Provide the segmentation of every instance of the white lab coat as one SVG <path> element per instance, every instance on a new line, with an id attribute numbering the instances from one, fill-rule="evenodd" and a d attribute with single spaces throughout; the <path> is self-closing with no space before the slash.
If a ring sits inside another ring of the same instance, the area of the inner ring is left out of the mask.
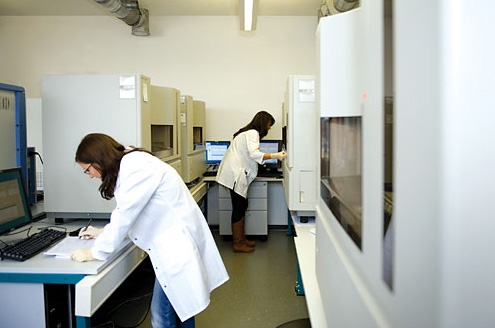
<path id="1" fill-rule="evenodd" d="M 220 165 L 216 178 L 217 183 L 233 190 L 246 199 L 249 186 L 256 177 L 258 170 L 258 164 L 263 164 L 263 153 L 259 150 L 260 140 L 258 131 L 253 129 L 241 133 L 236 136 L 231 143 Z"/>
<path id="2" fill-rule="evenodd" d="M 204 310 L 210 302 L 210 292 L 228 280 L 228 275 L 207 223 L 200 209 L 179 174 L 170 166 L 148 153 L 136 151 L 125 155 L 122 160 L 115 190 L 116 208 L 112 211 L 110 221 L 96 240 L 92 252 L 94 259 L 105 259 L 114 251 L 127 235 L 139 247 L 148 253 L 158 280 L 180 319 L 184 321 Z"/>

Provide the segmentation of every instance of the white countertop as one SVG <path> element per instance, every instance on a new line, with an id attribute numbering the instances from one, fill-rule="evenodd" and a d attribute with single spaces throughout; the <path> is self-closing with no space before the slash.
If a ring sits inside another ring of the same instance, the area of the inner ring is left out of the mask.
<path id="1" fill-rule="evenodd" d="M 113 254 L 108 260 L 104 261 L 75 262 L 70 259 L 56 258 L 53 256 L 44 255 L 42 252 L 31 258 L 25 261 L 21 262 L 7 259 L 0 261 L 0 273 L 20 274 L 18 273 L 41 274 L 98 274 L 115 259 L 131 246 L 135 247 L 129 239 L 126 244 L 118 251 Z M 87 221 L 79 220 L 70 222 L 59 225 L 53 225 L 53 219 L 44 219 L 18 229 L 18 231 L 22 231 L 31 227 L 30 235 L 45 227 L 56 229 L 62 229 L 66 228 L 68 233 L 69 232 L 85 225 Z M 27 236 L 27 231 L 17 234 L 12 234 L 0 236 L 0 239 L 8 243 Z M 94 220 L 92 223 L 93 226 L 103 226 L 108 220 Z"/>
<path id="2" fill-rule="evenodd" d="M 315 271 L 315 219 L 311 217 L 307 223 L 301 223 L 297 216 L 292 216 L 293 221 L 297 235 L 294 239 L 304 291 L 308 310 L 312 327 L 327 327 L 326 319 L 322 303 L 320 292 L 317 281 Z"/>

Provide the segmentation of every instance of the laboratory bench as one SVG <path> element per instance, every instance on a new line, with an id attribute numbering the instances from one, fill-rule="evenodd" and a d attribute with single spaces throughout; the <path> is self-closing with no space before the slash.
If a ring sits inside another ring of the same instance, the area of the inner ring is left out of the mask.
<path id="1" fill-rule="evenodd" d="M 315 261 L 316 241 L 315 219 L 311 217 L 307 223 L 302 223 L 298 216 L 292 215 L 289 211 L 289 218 L 291 219 L 295 229 L 295 233 L 294 242 L 298 259 L 297 268 L 297 277 L 295 289 L 297 294 L 306 296 L 305 297 L 312 328 L 313 327 L 327 327 L 327 324 L 315 271 L 316 259 Z"/>
<path id="2" fill-rule="evenodd" d="M 2 318 L 2 326 L 9 327 L 39 327 L 44 322 L 47 328 L 59 326 L 83 328 L 91 326 L 91 317 L 144 260 L 148 255 L 127 239 L 121 248 L 105 261 L 75 262 L 68 258 L 62 259 L 46 255 L 42 252 L 31 258 L 22 262 L 7 260 L 0 261 L 0 318 Z M 40 229 L 47 227 L 54 229 L 65 229 L 69 232 L 86 225 L 87 220 L 79 219 L 66 219 L 61 222 L 57 219 L 45 217 L 42 200 L 31 207 L 33 221 L 30 225 L 22 227 L 7 235 L 0 236 L 1 240 L 7 243 L 13 243 L 27 236 L 29 229 L 29 234 L 35 233 Z M 190 187 L 190 191 L 196 201 L 200 202 L 207 193 L 207 185 L 203 180 L 198 183 Z M 105 219 L 99 219 L 92 222 L 93 226 L 102 227 L 109 221 Z"/>
<path id="3" fill-rule="evenodd" d="M 106 261 L 75 262 L 68 258 L 58 258 L 46 255 L 42 252 L 32 258 L 22 262 L 7 260 L 0 261 L 0 316 L 5 327 L 39 327 L 41 322 L 45 322 L 47 327 L 56 326 L 63 321 L 63 327 L 89 327 L 91 316 L 139 264 L 148 256 L 127 239 L 123 246 Z M 75 220 L 62 224 L 55 225 L 54 219 L 45 218 L 1 237 L 4 242 L 13 242 L 27 236 L 27 228 L 32 233 L 46 227 L 54 229 L 65 229 L 69 232 L 85 225 L 87 220 Z M 94 220 L 92 226 L 103 226 L 107 220 Z"/>
<path id="4" fill-rule="evenodd" d="M 248 193 L 248 208 L 246 212 L 246 220 L 245 227 L 246 235 L 259 237 L 262 241 L 268 239 L 268 228 L 271 226 L 280 226 L 282 227 L 287 225 L 287 206 L 283 186 L 283 179 L 274 177 L 257 177 L 251 184 Z M 228 189 L 216 183 L 214 176 L 203 177 L 202 181 L 207 184 L 207 198 L 206 215 L 209 226 L 214 227 L 218 226 L 220 235 L 225 236 L 231 236 L 231 202 L 230 193 Z"/>

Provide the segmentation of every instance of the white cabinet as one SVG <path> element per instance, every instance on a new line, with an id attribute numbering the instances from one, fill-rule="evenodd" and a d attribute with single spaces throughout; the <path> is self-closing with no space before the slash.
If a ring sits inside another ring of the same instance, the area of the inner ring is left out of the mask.
<path id="1" fill-rule="evenodd" d="M 268 201 L 267 197 L 268 193 L 268 182 L 264 181 L 255 181 L 249 186 L 248 197 L 248 206 L 245 217 L 245 231 L 246 235 L 261 235 L 266 236 L 268 233 L 268 226 L 267 217 Z M 219 208 L 219 227 L 220 235 L 231 235 L 231 217 L 232 207 L 229 189 L 219 185 L 219 196 L 218 200 Z"/>

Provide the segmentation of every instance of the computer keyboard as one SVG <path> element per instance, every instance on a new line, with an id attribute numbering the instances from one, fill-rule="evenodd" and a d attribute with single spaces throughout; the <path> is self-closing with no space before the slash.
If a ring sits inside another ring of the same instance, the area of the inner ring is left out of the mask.
<path id="1" fill-rule="evenodd" d="M 275 170 L 259 170 L 257 175 L 258 177 L 271 178 L 275 178 L 279 179 L 283 178 L 283 172 L 282 172 Z"/>
<path id="2" fill-rule="evenodd" d="M 216 176 L 218 171 L 218 165 L 212 165 L 208 166 L 206 171 L 204 172 L 203 176 Z"/>
<path id="3" fill-rule="evenodd" d="M 18 261 L 23 261 L 32 257 L 53 245 L 60 240 L 67 236 L 65 231 L 46 228 L 40 231 L 40 232 L 33 234 L 14 244 L 6 247 L 0 250 L 0 255 L 1 259 L 10 259 Z"/>

